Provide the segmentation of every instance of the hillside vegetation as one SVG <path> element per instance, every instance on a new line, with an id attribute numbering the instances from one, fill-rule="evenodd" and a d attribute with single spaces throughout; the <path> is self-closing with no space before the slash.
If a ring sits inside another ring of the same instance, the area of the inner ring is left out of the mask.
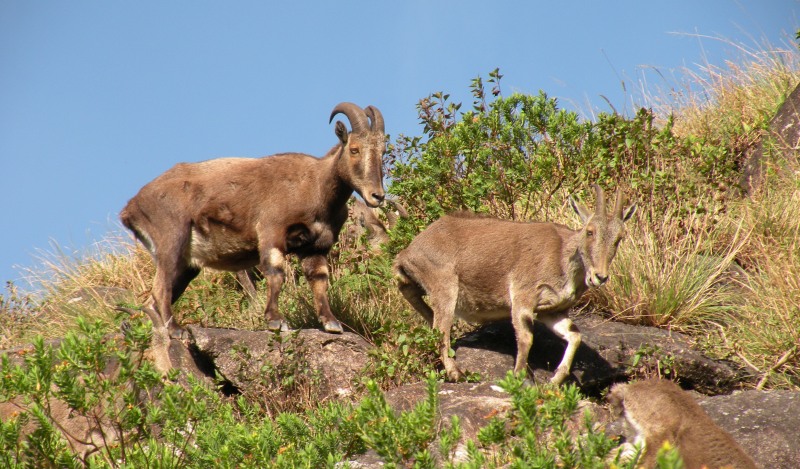
<path id="1" fill-rule="evenodd" d="M 10 283 L 0 299 L 0 350 L 37 342 L 26 369 L 3 362 L 0 378 L 0 402 L 21 394 L 37 404 L 32 412 L 0 425 L 0 466 L 25 467 L 33 461 L 49 461 L 52 466 L 142 467 L 156 464 L 166 467 L 328 467 L 371 448 L 392 466 L 494 467 L 526 460 L 565 467 L 602 467 L 614 443 L 593 431 L 590 421 L 580 441 L 570 440 L 563 423 L 578 401 L 576 388 L 523 387 L 519 378 L 510 377 L 502 384 L 514 396 L 513 429 L 497 421 L 482 431 L 460 464 L 451 459 L 459 434 L 458 422 L 435 422 L 435 386 L 442 376 L 437 358 L 436 337 L 398 293 L 391 275 L 391 260 L 422 228 L 449 211 L 467 209 L 509 219 L 554 221 L 576 226 L 565 203 L 568 195 L 580 195 L 592 204 L 591 183 L 612 191 L 619 187 L 640 206 L 616 258 L 608 285 L 584 297 L 580 311 L 597 311 L 615 320 L 687 332 L 710 356 L 734 360 L 757 376 L 759 387 L 800 389 L 800 194 L 800 177 L 795 154 L 765 140 L 765 182 L 748 197 L 740 187 L 743 163 L 750 150 L 765 136 L 769 120 L 800 81 L 800 53 L 794 49 L 751 50 L 724 69 L 703 69 L 688 74 L 671 94 L 641 97 L 641 108 L 630 114 L 602 113 L 587 121 L 546 94 L 504 94 L 499 70 L 471 81 L 472 103 L 453 103 L 446 92 L 437 92 L 419 101 L 420 135 L 399 135 L 389 142 L 386 163 L 391 181 L 388 192 L 402 201 L 410 213 L 393 229 L 382 253 L 367 252 L 358 242 L 338 246 L 331 256 L 330 304 L 340 320 L 374 345 L 359 402 L 303 402 L 301 392 L 285 393 L 298 401 L 276 408 L 267 395 L 226 398 L 197 384 L 185 391 L 170 379 L 162 380 L 138 354 L 148 341 L 147 324 L 114 314 L 102 301 L 73 301 L 79 293 L 90 294 L 98 286 L 113 288 L 118 302 L 137 308 L 147 297 L 154 269 L 149 254 L 126 235 L 112 238 L 85 260 L 54 253 L 32 274 L 40 290 L 23 293 Z M 153 393 L 163 405 L 117 409 L 113 416 L 132 437 L 83 461 L 71 455 L 46 418 L 50 384 L 71 395 L 77 410 L 121 395 L 134 403 L 128 383 L 139 392 Z M 266 329 L 261 307 L 249 304 L 231 273 L 203 272 L 174 306 L 179 321 L 211 327 Z M 319 327 L 306 281 L 288 275 L 279 306 L 293 328 Z M 430 398 L 412 411 L 395 415 L 387 406 L 381 390 L 425 378 Z M 129 371 L 113 378 L 100 373 L 107 355 L 127 356 Z M 104 343 L 102 334 L 118 331 L 123 319 L 136 334 L 124 344 Z M 46 363 L 54 358 L 40 340 L 67 336 L 55 369 Z M 20 447 L 19 432 L 24 422 L 38 422 L 41 428 Z M 437 458 L 429 450 L 433 440 L 440 445 Z M 112 382 L 89 389 L 87 383 Z M 458 323 L 461 333 L 473 326 Z M 540 413 L 529 415 L 530 402 Z"/>

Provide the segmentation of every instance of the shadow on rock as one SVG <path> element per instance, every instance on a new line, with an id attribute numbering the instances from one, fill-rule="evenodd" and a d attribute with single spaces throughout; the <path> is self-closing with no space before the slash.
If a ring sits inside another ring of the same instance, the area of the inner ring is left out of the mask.
<path id="1" fill-rule="evenodd" d="M 583 393 L 598 397 L 602 391 L 615 382 L 628 380 L 648 367 L 658 373 L 658 367 L 669 362 L 669 372 L 677 375 L 683 386 L 708 395 L 727 394 L 750 379 L 743 370 L 726 361 L 712 360 L 693 348 L 688 338 L 681 334 L 651 327 L 635 326 L 611 321 L 595 315 L 587 314 L 573 319 L 582 332 L 582 342 L 576 354 L 568 381 L 577 384 Z M 502 378 L 513 368 L 516 351 L 516 339 L 510 321 L 500 321 L 485 326 L 460 338 L 455 344 L 457 365 L 463 370 L 480 373 L 483 378 L 491 380 Z M 529 367 L 535 382 L 545 382 L 551 378 L 555 369 L 562 359 L 566 343 L 542 325 L 534 322 L 534 340 L 529 359 Z M 632 366 L 635 356 L 638 368 Z"/>

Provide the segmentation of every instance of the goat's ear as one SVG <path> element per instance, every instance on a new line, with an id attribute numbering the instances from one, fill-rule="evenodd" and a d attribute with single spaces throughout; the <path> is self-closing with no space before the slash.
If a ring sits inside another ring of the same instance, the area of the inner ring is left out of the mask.
<path id="1" fill-rule="evenodd" d="M 637 208 L 637 204 L 633 202 L 633 204 L 626 208 L 623 212 L 622 217 L 622 221 L 626 221 L 630 219 L 634 214 L 635 213 Z"/>
<path id="2" fill-rule="evenodd" d="M 347 144 L 347 139 L 348 133 L 346 125 L 341 121 L 337 121 L 335 125 L 335 133 L 342 143 L 343 144 Z"/>
<path id="3" fill-rule="evenodd" d="M 576 200 L 572 196 L 571 195 L 568 200 L 570 205 L 572 208 L 580 218 L 583 223 L 586 223 L 589 218 L 590 218 L 591 214 L 586 208 L 585 206 Z"/>

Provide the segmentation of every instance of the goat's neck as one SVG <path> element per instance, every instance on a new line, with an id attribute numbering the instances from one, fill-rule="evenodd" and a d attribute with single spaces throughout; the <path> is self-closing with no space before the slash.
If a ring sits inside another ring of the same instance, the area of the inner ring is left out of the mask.
<path id="1" fill-rule="evenodd" d="M 561 300 L 570 303 L 577 301 L 587 288 L 585 281 L 586 271 L 585 263 L 578 246 L 577 236 L 573 236 L 564 243 L 564 249 L 562 252 L 562 271 L 563 273 L 562 282 L 559 286 L 559 296 Z"/>
<path id="2" fill-rule="evenodd" d="M 579 250 L 576 246 L 567 261 L 567 281 L 572 284 L 575 292 L 578 297 L 588 288 L 586 284 L 586 268 L 585 261 Z"/>
<path id="3" fill-rule="evenodd" d="M 320 163 L 326 166 L 320 179 L 320 185 L 322 190 L 323 204 L 329 211 L 328 213 L 334 212 L 346 205 L 348 200 L 353 193 L 353 189 L 349 182 L 343 176 L 339 165 L 343 150 L 342 145 L 336 145 L 325 157 L 320 160 Z"/>

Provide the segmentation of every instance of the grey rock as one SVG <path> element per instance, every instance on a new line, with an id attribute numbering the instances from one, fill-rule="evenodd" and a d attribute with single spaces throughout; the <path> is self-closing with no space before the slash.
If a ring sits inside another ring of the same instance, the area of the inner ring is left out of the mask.
<path id="1" fill-rule="evenodd" d="M 785 100 L 771 120 L 766 135 L 766 142 L 764 136 L 746 155 L 742 170 L 741 186 L 748 194 L 752 194 L 761 185 L 763 178 L 765 144 L 773 147 L 773 151 L 781 153 L 791 162 L 796 164 L 800 150 L 800 85 L 798 85 Z"/>
<path id="2" fill-rule="evenodd" d="M 800 467 L 800 393 L 793 391 L 783 391 L 777 390 L 769 391 L 747 390 L 727 395 L 702 398 L 699 402 L 715 423 L 732 435 L 740 445 L 756 462 L 761 468 L 792 469 Z"/>
<path id="3" fill-rule="evenodd" d="M 438 413 L 442 421 L 449 424 L 451 417 L 455 415 L 459 416 L 463 439 L 474 439 L 481 428 L 488 424 L 491 418 L 497 415 L 502 416 L 511 408 L 510 397 L 503 389 L 492 383 L 484 382 L 482 383 L 443 383 L 439 385 L 438 394 Z M 406 411 L 411 409 L 426 398 L 427 390 L 426 383 L 421 382 L 404 386 L 391 390 L 386 393 L 387 402 L 397 411 Z"/>
<path id="4" fill-rule="evenodd" d="M 369 345 L 364 339 L 354 333 L 331 334 L 318 330 L 307 329 L 281 332 L 205 328 L 188 326 L 192 344 L 200 355 L 226 380 L 241 391 L 263 382 L 266 370 L 273 369 L 292 370 L 294 366 L 300 372 L 313 374 L 320 398 L 349 396 L 355 392 L 354 379 L 366 364 Z"/>
<path id="5" fill-rule="evenodd" d="M 630 379 L 634 371 L 631 367 L 635 355 L 639 354 L 639 366 L 656 366 L 655 362 L 669 363 L 683 385 L 709 395 L 729 393 L 749 378 L 743 371 L 729 362 L 709 359 L 692 347 L 690 341 L 681 334 L 650 327 L 635 326 L 607 320 L 595 315 L 587 315 L 574 318 L 574 322 L 580 328 L 583 338 L 573 363 L 571 381 L 579 385 L 584 393 L 596 396 L 613 383 Z M 484 379 L 493 380 L 501 378 L 513 367 L 516 350 L 516 342 L 510 321 L 500 321 L 486 326 L 464 336 L 455 343 L 457 365 L 463 370 L 480 373 Z M 529 356 L 529 366 L 533 371 L 533 381 L 542 382 L 549 380 L 563 355 L 566 343 L 540 324 L 534 323 L 534 343 Z"/>

